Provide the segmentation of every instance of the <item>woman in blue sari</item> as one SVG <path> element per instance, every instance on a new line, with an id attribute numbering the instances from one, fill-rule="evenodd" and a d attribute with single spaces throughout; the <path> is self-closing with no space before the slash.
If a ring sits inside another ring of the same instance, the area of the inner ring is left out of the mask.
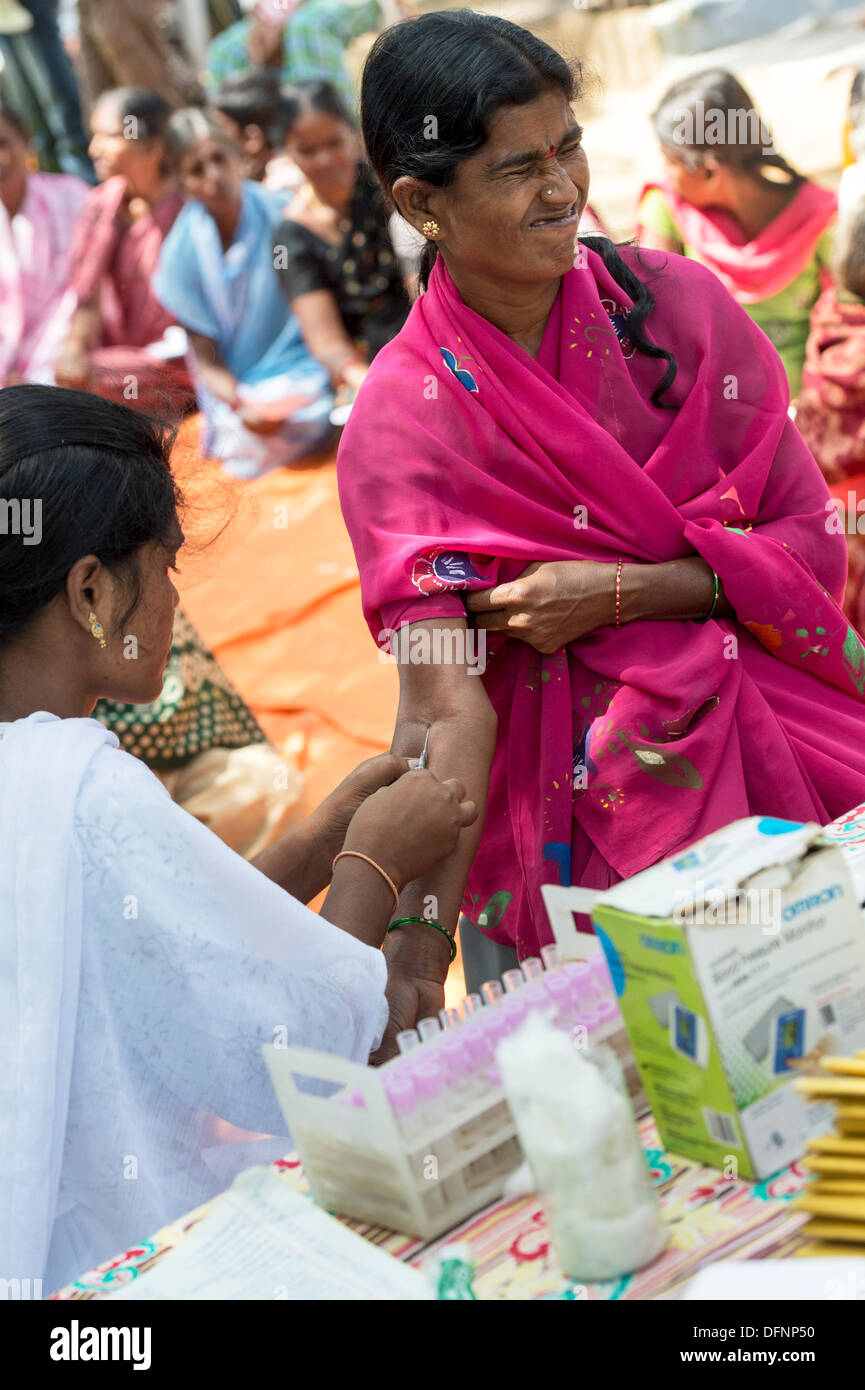
<path id="1" fill-rule="evenodd" d="M 285 197 L 243 178 L 239 155 L 219 125 L 197 109 L 177 112 L 168 125 L 166 142 L 187 202 L 163 246 L 152 286 L 158 298 L 188 332 L 191 348 L 191 369 L 205 423 L 202 447 L 237 477 L 253 477 L 279 464 L 290 464 L 322 446 L 330 437 L 329 413 L 333 403 L 327 371 L 308 353 L 296 318 L 287 313 L 272 262 L 273 233 L 284 213 Z"/>

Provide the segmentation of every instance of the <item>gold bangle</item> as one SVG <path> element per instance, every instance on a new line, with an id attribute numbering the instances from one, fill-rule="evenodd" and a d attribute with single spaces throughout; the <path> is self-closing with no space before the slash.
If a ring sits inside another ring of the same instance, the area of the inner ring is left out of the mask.
<path id="1" fill-rule="evenodd" d="M 334 872 L 337 862 L 344 857 L 356 857 L 373 867 L 384 878 L 394 895 L 395 907 L 399 906 L 400 895 L 393 881 L 384 869 L 370 857 L 360 852 L 352 850 L 343 850 L 336 855 L 332 862 L 332 873 Z"/>

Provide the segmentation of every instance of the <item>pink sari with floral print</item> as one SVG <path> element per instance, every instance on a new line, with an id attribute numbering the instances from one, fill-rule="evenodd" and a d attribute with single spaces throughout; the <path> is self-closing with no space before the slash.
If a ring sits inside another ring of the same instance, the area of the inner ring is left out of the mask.
<path id="1" fill-rule="evenodd" d="M 351 415 L 339 452 L 341 499 L 360 568 L 365 616 L 377 641 L 405 622 L 465 614 L 459 591 L 511 580 L 534 561 L 662 562 L 699 553 L 720 576 L 737 620 L 646 621 L 598 630 L 548 657 L 513 639 L 490 641 L 483 681 L 500 720 L 484 829 L 463 910 L 495 939 L 528 954 L 551 936 L 539 893 L 544 882 L 607 886 L 739 817 L 756 814 L 825 822 L 865 797 L 865 650 L 838 605 L 847 571 L 844 539 L 827 526 L 829 492 L 814 460 L 789 418 L 786 376 L 773 347 L 708 269 L 681 257 L 625 249 L 622 253 L 657 298 L 647 324 L 653 340 L 676 354 L 679 373 L 662 409 L 650 403 L 665 364 L 635 352 L 624 327 L 630 302 L 593 251 L 564 278 L 536 360 L 462 302 L 441 260 L 400 335 L 377 356 Z"/>

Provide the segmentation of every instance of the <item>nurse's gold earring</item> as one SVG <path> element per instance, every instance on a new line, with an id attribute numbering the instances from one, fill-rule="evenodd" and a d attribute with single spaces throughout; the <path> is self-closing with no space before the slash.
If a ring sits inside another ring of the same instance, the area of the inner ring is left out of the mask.
<path id="1" fill-rule="evenodd" d="M 99 641 L 100 648 L 104 649 L 106 645 L 103 626 L 91 609 L 88 615 L 88 620 L 93 637 Z"/>
<path id="2" fill-rule="evenodd" d="M 435 219 L 428 219 L 422 226 L 422 232 L 425 237 L 430 240 L 434 240 L 440 233 L 440 229 L 439 225 Z"/>

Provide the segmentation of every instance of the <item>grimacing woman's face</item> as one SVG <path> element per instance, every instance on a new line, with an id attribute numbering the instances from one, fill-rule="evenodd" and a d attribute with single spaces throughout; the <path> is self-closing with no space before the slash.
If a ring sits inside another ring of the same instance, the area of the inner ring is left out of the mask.
<path id="1" fill-rule="evenodd" d="M 452 184 L 430 192 L 429 204 L 442 230 L 437 242 L 450 269 L 508 282 L 541 283 L 565 274 L 572 266 L 579 220 L 588 199 L 589 165 L 581 143 L 582 132 L 563 93 L 551 89 L 526 105 L 500 107 L 491 120 L 488 140 L 477 153 L 457 166 Z"/>

